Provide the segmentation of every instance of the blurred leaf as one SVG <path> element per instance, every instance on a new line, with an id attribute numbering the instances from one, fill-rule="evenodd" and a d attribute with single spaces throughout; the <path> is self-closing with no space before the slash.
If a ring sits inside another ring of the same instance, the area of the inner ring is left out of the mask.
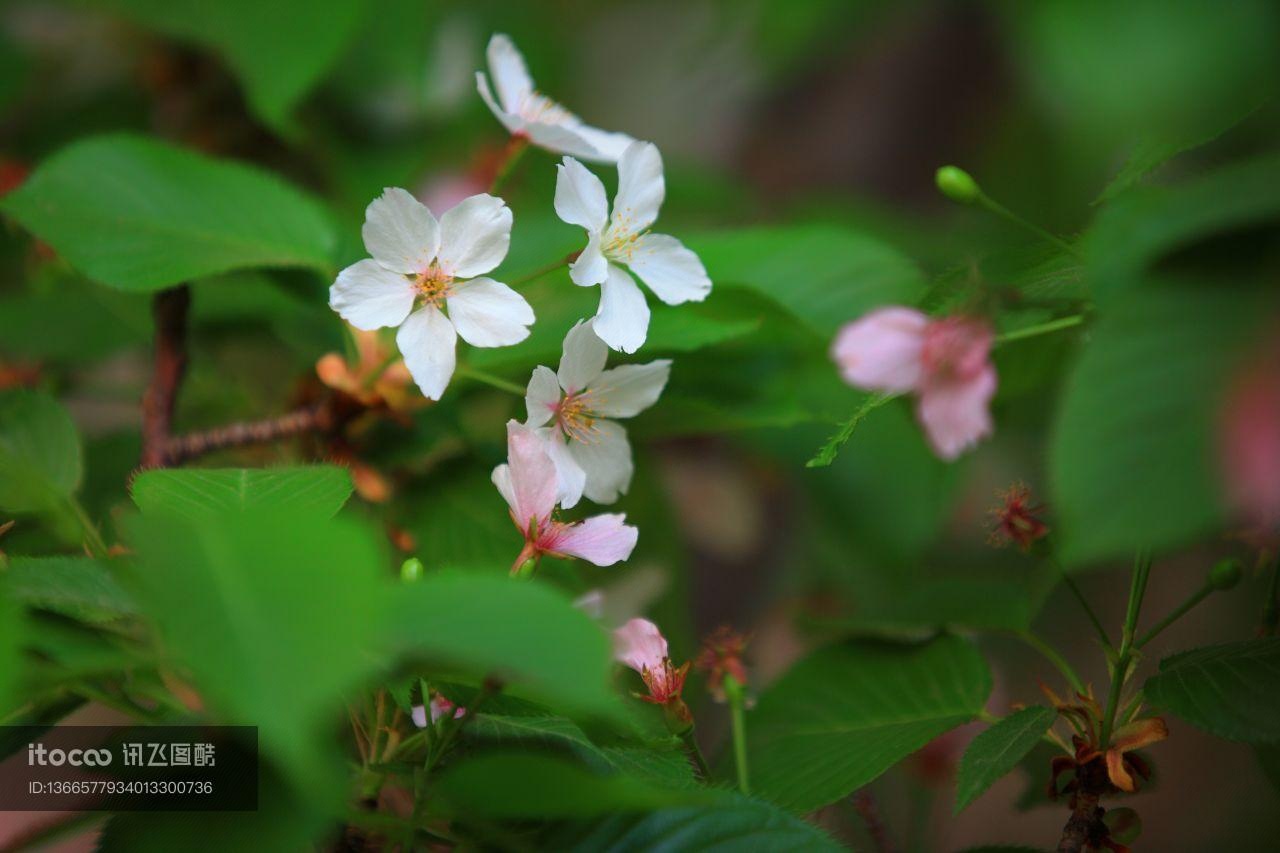
<path id="1" fill-rule="evenodd" d="M 977 735 L 966 750 L 958 767 L 954 813 L 960 813 L 996 781 L 1013 770 L 1039 741 L 1056 719 L 1056 710 L 1041 706 L 1031 706 L 1014 712 Z"/>
<path id="2" fill-rule="evenodd" d="M 100 561 L 85 557 L 54 556 L 50 557 L 14 557 L 7 571 L 0 573 L 0 584 L 6 588 L 10 596 L 28 607 L 54 612 L 88 623 L 102 624 L 137 615 L 136 605 L 119 583 L 107 565 Z"/>
<path id="3" fill-rule="evenodd" d="M 625 746 L 601 747 L 592 742 L 578 726 L 566 718 L 553 716 L 506 716 L 491 714 L 479 714 L 466 726 L 465 735 L 479 740 L 511 742 L 566 751 L 596 772 L 616 772 L 668 788 L 697 787 L 688 759 L 678 747 L 659 749 L 655 747 Z"/>
<path id="4" fill-rule="evenodd" d="M 1261 744 L 1254 746 L 1254 752 L 1260 767 L 1270 783 L 1276 791 L 1280 793 L 1280 744 Z"/>
<path id="5" fill-rule="evenodd" d="M 1095 281 L 1098 297 L 1104 300 L 1140 283 L 1142 273 L 1167 254 L 1234 229 L 1280 219 L 1280 156 L 1273 155 L 1230 165 L 1204 176 L 1178 185 L 1141 187 L 1115 199 L 1102 210 L 1086 237 L 1083 247 Z"/>
<path id="6" fill-rule="evenodd" d="M 1146 699 L 1153 707 L 1173 714 L 1218 737 L 1252 743 L 1280 743 L 1280 715 L 1275 714 L 1280 702 L 1280 638 L 1265 638 L 1200 648 L 1162 659 L 1158 673 L 1147 680 L 1143 688 Z"/>
<path id="7" fill-rule="evenodd" d="M 336 782 L 327 766 L 329 732 L 345 691 L 383 665 L 375 647 L 382 600 L 378 574 L 386 563 L 381 547 L 369 532 L 345 519 L 330 519 L 311 511 L 258 508 L 255 512 L 185 519 L 171 514 L 133 518 L 127 528 L 140 560 L 134 580 L 138 599 L 148 617 L 157 625 L 166 649 L 192 672 L 197 690 L 230 722 L 258 726 L 264 754 L 276 758 L 298 790 L 313 792 Z"/>
<path id="8" fill-rule="evenodd" d="M 420 581 L 392 589 L 384 626 L 393 653 L 428 667 L 434 675 L 447 680 L 455 676 L 477 681 L 490 676 L 500 679 L 514 695 L 536 699 L 553 708 L 601 716 L 617 716 L 620 704 L 610 688 L 612 669 L 612 646 L 604 630 L 557 592 L 545 586 L 491 575 L 432 573 Z"/>
<path id="9" fill-rule="evenodd" d="M 304 266 L 330 272 L 334 234 L 326 214 L 314 201 L 272 175 L 238 163 L 221 161 L 139 136 L 108 135 L 77 141 L 45 161 L 20 188 L 0 200 L 0 208 L 51 246 L 81 272 L 105 284 L 125 290 L 153 291 L 198 277 L 249 267 Z"/>
<path id="10" fill-rule="evenodd" d="M 943 636 L 925 644 L 901 645 L 870 641 L 849 642 L 826 647 L 805 658 L 764 691 L 747 725 L 753 781 L 763 796 L 793 811 L 808 811 L 848 796 L 936 737 L 973 719 L 982 708 L 991 689 L 991 674 L 973 646 L 957 637 Z"/>
<path id="11" fill-rule="evenodd" d="M 1249 341 L 1250 330 L 1263 315 L 1258 299 L 1238 289 L 1203 284 L 1139 287 L 1097 322 L 1090 342 L 1069 379 L 1057 416 L 1050 451 L 1052 504 L 1060 519 L 1062 559 L 1073 564 L 1130 555 L 1139 547 L 1164 548 L 1186 543 L 1222 520 L 1214 441 L 1214 423 L 1219 395 L 1238 349 Z"/>
<path id="12" fill-rule="evenodd" d="M 473 819 L 537 819 L 583 817 L 651 809 L 697 801 L 707 796 L 700 790 L 675 791 L 658 787 L 624 775 L 595 773 L 569 760 L 545 755 L 514 753 L 497 753 L 471 757 L 450 768 L 432 788 L 428 807 L 445 813 Z"/>
<path id="13" fill-rule="evenodd" d="M 522 540 L 487 472 L 474 470 L 457 471 L 449 468 L 446 476 L 440 477 L 429 487 L 406 495 L 404 502 L 406 509 L 403 525 L 411 532 L 418 544 L 415 554 L 429 569 L 454 569 L 488 571 L 505 575 L 522 544 Z"/>
<path id="14" fill-rule="evenodd" d="M 880 633 L 887 636 L 915 637 L 928 636 L 945 627 L 1019 632 L 1028 630 L 1035 610 L 1031 591 L 1025 585 L 1009 580 L 985 580 L 969 578 L 944 578 L 930 581 L 913 580 L 905 589 L 895 587 L 883 597 L 870 598 L 859 611 L 868 614 L 840 624 L 857 631 Z"/>
<path id="15" fill-rule="evenodd" d="M 63 273 L 38 291 L 34 289 L 0 299 L 0 350 L 21 360 L 35 359 L 74 364 L 93 364 L 129 345 L 140 345 L 149 341 L 152 329 L 149 307 L 144 296 L 102 288 L 62 267 Z M 57 328 L 57 334 L 49 334 L 52 328 Z M 41 269 L 55 269 L 52 264 Z"/>
<path id="16" fill-rule="evenodd" d="M 0 508 L 12 512 L 44 511 L 56 508 L 79 487 L 82 476 L 82 449 L 75 425 L 65 410 L 51 397 L 42 393 L 17 390 L 0 393 Z"/>
<path id="17" fill-rule="evenodd" d="M 6 584 L 0 583 L 0 719 L 17 726 L 22 722 L 11 720 L 10 713 L 14 707 L 22 703 L 17 691 L 19 676 L 22 666 L 23 612 L 12 596 Z M 9 750 L 3 750 L 0 757 L 8 756 Z"/>
<path id="18" fill-rule="evenodd" d="M 310 466 L 257 469 L 163 469 L 143 471 L 131 483 L 131 494 L 139 509 L 146 515 L 170 514 L 192 519 L 205 518 L 225 513 L 249 514 L 265 510 L 287 509 L 327 517 L 337 513 L 349 497 L 353 488 L 348 470 L 327 464 Z"/>
<path id="19" fill-rule="evenodd" d="M 829 338 L 843 324 L 876 307 L 888 304 L 912 304 L 924 294 L 924 277 L 915 265 L 887 244 L 864 233 L 828 225 L 748 228 L 704 234 L 687 241 L 701 258 L 717 288 L 746 287 L 765 296 L 802 321 L 821 337 Z"/>
<path id="20" fill-rule="evenodd" d="M 556 831 L 547 842 L 547 848 L 570 853 L 607 850 L 617 853 L 698 853 L 704 851 L 786 850 L 832 852 L 844 849 L 818 828 L 763 801 L 724 791 L 707 792 L 711 802 L 708 806 L 665 807 L 640 816 L 615 815 L 587 825 L 569 824 Z"/>
<path id="21" fill-rule="evenodd" d="M 214 4 L 195 0 L 109 0 L 107 5 L 143 25 L 180 39 L 198 43 L 220 55 L 240 79 L 250 106 L 263 121 L 277 131 L 292 135 L 292 109 L 320 80 L 328 68 L 337 60 L 361 15 L 363 3 L 358 0 L 329 0 L 320 7 L 306 0 L 220 0 Z"/>

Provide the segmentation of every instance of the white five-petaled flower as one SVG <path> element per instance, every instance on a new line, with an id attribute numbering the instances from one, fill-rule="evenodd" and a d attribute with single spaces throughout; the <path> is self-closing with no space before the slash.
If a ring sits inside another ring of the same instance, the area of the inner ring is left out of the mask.
<path id="1" fill-rule="evenodd" d="M 625 514 L 601 514 L 568 524 L 554 519 L 557 502 L 557 473 L 543 440 L 537 437 L 531 428 L 511 419 L 508 423 L 508 462 L 495 468 L 491 479 L 508 504 L 512 520 L 526 542 L 513 564 L 512 574 L 519 572 L 528 560 L 537 561 L 543 555 L 580 558 L 599 566 L 607 566 L 628 559 L 637 542 L 637 528 L 625 524 Z"/>
<path id="2" fill-rule="evenodd" d="M 508 252 L 513 214 L 502 200 L 486 194 L 472 195 L 443 214 L 438 222 L 430 210 L 404 189 L 388 188 L 368 206 L 362 236 L 371 257 L 341 270 L 330 291 L 330 307 L 359 330 L 398 326 L 397 345 L 414 380 L 428 399 L 439 400 L 455 369 L 457 335 L 476 347 L 508 346 L 526 339 L 535 315 L 525 299 L 506 285 L 482 275 L 496 268 Z"/>
<path id="3" fill-rule="evenodd" d="M 536 91 L 522 55 L 506 34 L 496 34 L 491 37 L 486 53 L 490 73 L 497 91 L 496 100 L 490 87 L 489 78 L 480 70 L 476 75 L 478 92 L 493 113 L 512 135 L 525 137 L 534 144 L 556 153 L 569 154 L 594 161 L 615 163 L 633 139 L 625 134 L 605 131 L 585 124 L 574 114 L 556 102 Z"/>
<path id="4" fill-rule="evenodd" d="M 670 372 L 671 360 L 663 359 L 640 365 L 626 365 L 604 370 L 609 350 L 593 330 L 591 322 L 579 321 L 565 337 L 558 373 L 540 365 L 534 369 L 526 391 L 527 426 L 535 428 L 546 444 L 557 471 L 559 504 L 566 509 L 575 505 L 583 495 L 598 504 L 611 503 L 628 490 L 634 469 L 626 430 L 611 418 L 632 417 L 655 403 L 665 386 Z"/>
<path id="5" fill-rule="evenodd" d="M 585 228 L 589 243 L 570 268 L 571 279 L 580 286 L 602 285 L 601 301 L 594 323 L 596 333 L 612 348 L 629 353 L 639 348 L 646 339 L 650 312 L 644 296 L 632 278 L 620 265 L 628 267 L 664 302 L 671 305 L 704 300 L 713 285 L 697 255 L 673 237 L 647 231 L 656 219 L 665 195 L 662 159 L 656 145 L 635 141 L 624 152 L 618 162 L 619 184 L 611 217 L 602 182 L 579 162 L 567 156 L 559 167 L 554 206 L 561 220 Z"/>

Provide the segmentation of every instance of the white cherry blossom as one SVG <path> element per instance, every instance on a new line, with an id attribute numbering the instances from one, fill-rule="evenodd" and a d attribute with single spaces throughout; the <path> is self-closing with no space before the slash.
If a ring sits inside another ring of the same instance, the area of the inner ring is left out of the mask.
<path id="1" fill-rule="evenodd" d="M 483 275 L 498 267 L 508 251 L 513 214 L 503 200 L 483 193 L 466 198 L 437 219 L 429 209 L 403 188 L 388 188 L 367 207 L 362 237 L 371 256 L 342 270 L 330 290 L 330 307 L 357 329 L 369 331 L 383 327 L 398 327 L 397 345 L 414 380 L 426 397 L 439 400 L 455 369 L 457 336 L 476 347 L 510 346 L 525 339 L 536 316 L 524 298 L 507 286 Z"/>
<path id="2" fill-rule="evenodd" d="M 533 372 L 526 391 L 527 424 L 545 441 L 557 473 L 559 505 L 573 508 L 583 495 L 599 505 L 611 503 L 628 490 L 635 467 L 625 429 L 612 418 L 632 417 L 655 403 L 667 383 L 672 361 L 663 359 L 640 365 L 623 365 L 605 371 L 608 350 L 587 321 L 575 325 L 565 337 L 558 373 L 540 365 Z"/>
<path id="3" fill-rule="evenodd" d="M 589 242 L 569 269 L 572 280 L 580 286 L 601 285 L 601 300 L 594 322 L 595 333 L 611 348 L 631 354 L 646 341 L 650 312 L 644 295 L 624 266 L 637 275 L 663 302 L 672 305 L 704 300 L 713 286 L 699 257 L 674 237 L 649 232 L 665 196 L 662 159 L 656 145 L 637 141 L 628 147 L 618 162 L 619 185 L 610 216 L 602 181 L 578 161 L 567 156 L 559 167 L 554 206 L 561 220 L 585 228 Z"/>
<path id="4" fill-rule="evenodd" d="M 492 91 L 489 77 L 481 70 L 476 75 L 478 91 L 491 111 L 513 136 L 523 136 L 533 144 L 556 153 L 569 154 L 593 161 L 615 163 L 633 139 L 625 134 L 605 131 L 585 124 L 574 114 L 555 101 L 536 91 L 523 57 L 506 34 L 496 34 L 491 37 L 486 53 L 489 70 L 497 96 Z"/>

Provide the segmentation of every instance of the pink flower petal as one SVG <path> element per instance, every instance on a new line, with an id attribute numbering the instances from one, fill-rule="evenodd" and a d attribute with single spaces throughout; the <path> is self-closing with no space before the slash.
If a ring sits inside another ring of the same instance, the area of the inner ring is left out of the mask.
<path id="1" fill-rule="evenodd" d="M 893 393 L 901 393 L 915 389 L 920 383 L 922 372 L 922 352 L 925 330 L 930 323 L 926 315 L 913 309 L 895 306 L 876 310 L 843 327 L 836 337 L 831 353 L 846 381 L 856 387 Z"/>
<path id="2" fill-rule="evenodd" d="M 663 660 L 668 656 L 668 644 L 655 624 L 643 618 L 633 618 L 613 632 L 615 659 L 639 673 L 643 672 L 646 668 L 655 672 L 661 669 Z"/>
<path id="3" fill-rule="evenodd" d="M 556 503 L 557 489 L 556 470 L 544 443 L 531 428 L 512 420 L 508 422 L 508 461 L 506 477 L 509 483 L 509 489 L 503 490 L 517 524 L 523 532 L 527 532 L 530 522 L 535 520 L 539 527 L 548 519 Z"/>
<path id="4" fill-rule="evenodd" d="M 1231 385 L 1220 416 L 1219 441 L 1221 465 L 1227 499 L 1234 510 L 1246 521 L 1265 527 L 1280 525 L 1280 346 L 1268 357 L 1247 366 Z"/>
<path id="5" fill-rule="evenodd" d="M 997 378 L 994 368 L 987 366 L 972 378 L 930 382 L 926 383 L 920 392 L 917 415 L 937 456 L 952 461 L 964 451 L 992 432 L 993 427 L 988 408 L 989 403 L 996 390 Z"/>
<path id="6" fill-rule="evenodd" d="M 580 558 L 599 566 L 607 566 L 628 559 L 637 543 L 638 529 L 625 524 L 625 514 L 601 514 L 570 525 L 554 523 L 545 536 L 539 540 L 538 546 L 542 551 Z"/>

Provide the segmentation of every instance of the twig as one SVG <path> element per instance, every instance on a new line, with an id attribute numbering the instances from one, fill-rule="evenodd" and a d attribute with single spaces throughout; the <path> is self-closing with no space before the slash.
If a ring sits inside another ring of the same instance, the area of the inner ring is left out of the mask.
<path id="1" fill-rule="evenodd" d="M 323 433 L 335 431 L 354 416 L 358 410 L 356 404 L 344 405 L 335 397 L 275 417 L 257 421 L 236 422 L 171 438 L 164 447 L 163 461 L 156 464 L 173 465 L 219 450 L 273 442 L 285 438 L 310 432 Z"/>
<path id="2" fill-rule="evenodd" d="M 1072 813 L 1064 826 L 1056 853 L 1081 853 L 1087 845 L 1097 847 L 1101 841 L 1107 837 L 1108 829 L 1102 820 L 1105 810 L 1099 806 L 1099 801 L 1108 784 L 1105 762 L 1099 758 L 1077 767 L 1076 776 L 1077 789 L 1071 799 Z"/>
<path id="3" fill-rule="evenodd" d="M 169 464 L 166 457 L 177 393 L 187 365 L 186 340 L 186 324 L 191 292 L 186 284 L 157 293 L 153 299 L 153 313 L 155 325 L 154 366 L 152 378 L 143 398 L 142 452 L 141 463 L 143 467 L 159 467 Z"/>
<path id="4" fill-rule="evenodd" d="M 887 829 L 881 817 L 877 801 L 869 788 L 862 788 L 853 793 L 852 804 L 864 823 L 875 849 L 879 853 L 892 853 L 896 849 L 888 835 Z"/>

